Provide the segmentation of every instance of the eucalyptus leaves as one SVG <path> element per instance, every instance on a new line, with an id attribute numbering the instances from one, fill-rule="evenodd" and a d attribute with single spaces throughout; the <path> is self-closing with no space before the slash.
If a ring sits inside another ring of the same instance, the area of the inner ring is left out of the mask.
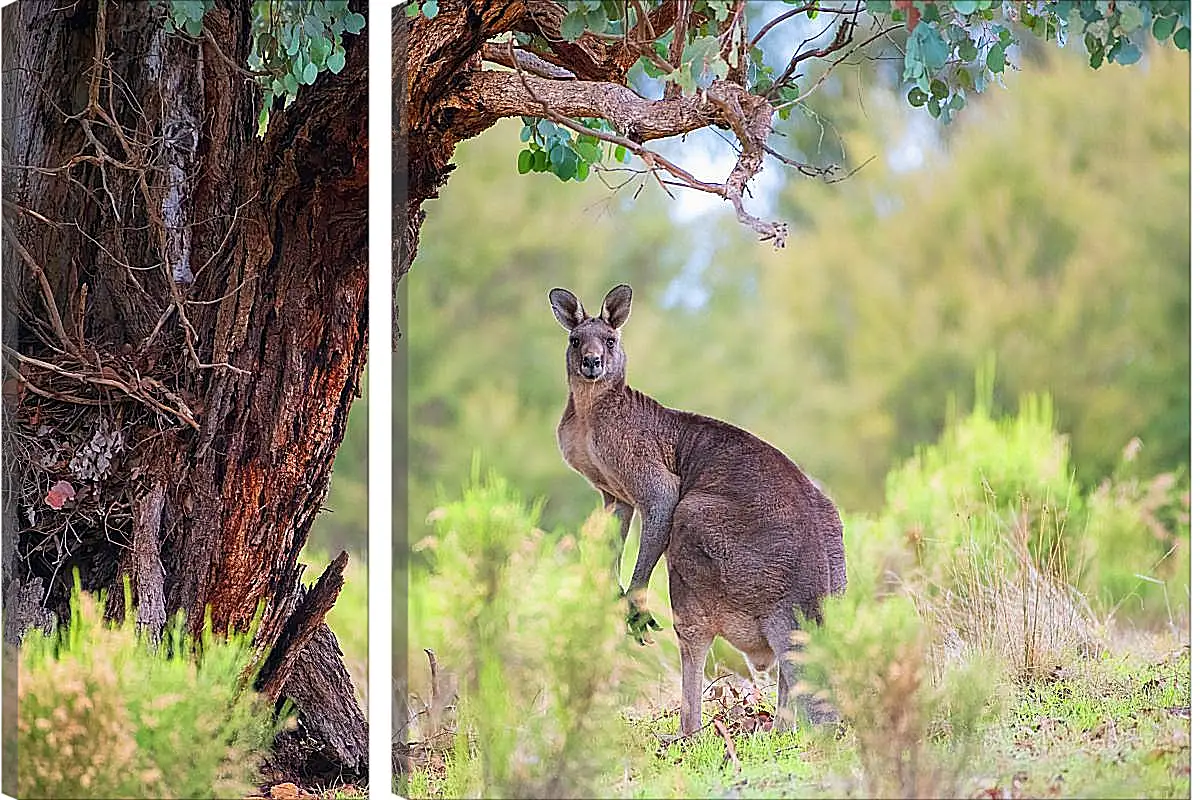
<path id="1" fill-rule="evenodd" d="M 258 134 L 263 136 L 277 100 L 282 99 L 284 109 L 294 101 L 302 85 L 312 85 L 323 71 L 339 74 L 346 65 L 346 52 L 341 40 L 344 34 L 359 34 L 366 25 L 365 16 L 349 9 L 349 0 L 257 0 L 252 6 L 251 27 L 252 42 L 246 65 L 263 89 L 263 100 L 258 119 Z M 214 5 L 214 0 L 166 0 L 166 30 L 198 38 L 204 36 L 203 17 Z"/>

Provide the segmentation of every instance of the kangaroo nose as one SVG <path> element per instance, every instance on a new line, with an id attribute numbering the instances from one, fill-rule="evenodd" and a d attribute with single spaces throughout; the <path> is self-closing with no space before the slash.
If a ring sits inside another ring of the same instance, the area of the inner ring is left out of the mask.
<path id="1" fill-rule="evenodd" d="M 598 370 L 601 364 L 601 357 L 597 355 L 583 355 L 583 366 L 589 370 Z"/>

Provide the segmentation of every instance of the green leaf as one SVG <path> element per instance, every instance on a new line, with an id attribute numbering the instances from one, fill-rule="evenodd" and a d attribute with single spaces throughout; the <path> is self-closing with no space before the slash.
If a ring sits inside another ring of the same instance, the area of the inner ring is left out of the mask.
<path id="1" fill-rule="evenodd" d="M 960 43 L 958 47 L 958 53 L 960 58 L 965 61 L 974 61 L 978 54 L 978 49 L 974 42 L 968 38 Z"/>
<path id="2" fill-rule="evenodd" d="M 335 74 L 339 74 L 345 66 L 345 52 L 343 48 L 338 47 L 327 58 L 325 66 L 331 72 Z"/>
<path id="3" fill-rule="evenodd" d="M 1141 57 L 1141 50 L 1133 43 L 1127 39 L 1123 38 L 1111 54 L 1110 58 L 1118 63 L 1122 65 L 1129 65 L 1137 62 Z"/>
<path id="4" fill-rule="evenodd" d="M 1126 33 L 1132 33 L 1145 26 L 1145 16 L 1142 9 L 1133 5 L 1128 5 L 1122 10 L 1119 19 L 1119 23 L 1122 30 Z"/>
<path id="5" fill-rule="evenodd" d="M 942 109 L 937 99 L 933 97 L 930 97 L 926 107 L 930 115 L 935 119 L 939 118 L 941 115 Z"/>
<path id="6" fill-rule="evenodd" d="M 550 120 L 543 119 L 538 121 L 536 126 L 539 134 L 548 145 L 560 139 L 560 129 Z"/>
<path id="7" fill-rule="evenodd" d="M 920 72 L 937 70 L 944 66 L 949 56 L 949 47 L 938 32 L 923 19 L 914 28 L 906 44 L 905 63 L 905 77 L 916 78 Z"/>
<path id="8" fill-rule="evenodd" d="M 876 14 L 886 14 L 890 13 L 892 9 L 890 0 L 867 0 L 866 9 L 869 13 Z"/>
<path id="9" fill-rule="evenodd" d="M 907 99 L 911 106 L 915 107 L 919 107 L 925 104 L 928 99 L 928 95 L 918 87 L 914 87 L 908 92 Z"/>
<path id="10" fill-rule="evenodd" d="M 302 30 L 310 37 L 320 37 L 324 32 L 324 26 L 317 17 L 310 16 L 303 19 L 302 26 Z"/>
<path id="11" fill-rule="evenodd" d="M 303 68 L 302 78 L 302 82 L 307 85 L 311 85 L 314 83 L 318 73 L 318 69 L 315 63 L 310 62 Z"/>
<path id="12" fill-rule="evenodd" d="M 1155 20 L 1152 26 L 1152 34 L 1158 41 L 1163 42 L 1170 38 L 1172 33 L 1175 29 L 1178 19 L 1177 15 L 1173 15 L 1168 17 L 1160 17 Z"/>
<path id="13" fill-rule="evenodd" d="M 581 160 L 578 164 L 575 177 L 580 182 L 585 181 L 589 174 L 590 170 L 589 164 Z"/>
<path id="14" fill-rule="evenodd" d="M 727 77 L 730 66 L 727 62 L 718 55 L 712 61 L 710 66 L 716 79 L 723 80 Z"/>
<path id="15" fill-rule="evenodd" d="M 526 174 L 532 169 L 534 160 L 534 154 L 530 149 L 525 149 L 520 152 L 518 156 L 518 170 L 519 174 Z"/>
<path id="16" fill-rule="evenodd" d="M 586 16 L 577 9 L 565 15 L 561 24 L 561 35 L 567 42 L 572 42 L 578 39 L 587 27 Z"/>
<path id="17" fill-rule="evenodd" d="M 540 149 L 534 152 L 533 167 L 532 171 L 537 172 L 546 172 L 549 166 L 549 158 L 547 152 Z"/>
<path id="18" fill-rule="evenodd" d="M 629 155 L 627 149 L 621 145 L 617 145 L 613 152 L 613 156 L 616 161 L 623 163 L 627 162 Z"/>
<path id="19" fill-rule="evenodd" d="M 415 1 L 409 3 L 405 8 L 406 17 L 411 18 L 416 16 L 420 13 L 419 2 Z"/>
<path id="20" fill-rule="evenodd" d="M 203 26 L 201 21 L 197 19 L 189 19 L 184 24 L 184 29 L 191 37 L 199 37 L 203 31 Z"/>
<path id="21" fill-rule="evenodd" d="M 522 129 L 520 133 L 520 141 L 524 142 L 528 142 L 530 140 L 532 133 L 530 126 L 527 123 Z"/>
<path id="22" fill-rule="evenodd" d="M 427 19 L 431 19 L 435 17 L 439 11 L 438 0 L 425 0 L 421 6 L 421 12 Z M 365 26 L 365 18 L 362 23 Z M 362 16 L 356 14 L 352 16 Z M 359 27 L 361 31 L 361 24 Z"/>
<path id="23" fill-rule="evenodd" d="M 608 25 L 608 18 L 602 7 L 598 7 L 587 12 L 586 17 L 586 26 L 588 30 L 599 33 L 605 32 Z"/>
<path id="24" fill-rule="evenodd" d="M 957 94 L 949 100 L 949 108 L 955 111 L 961 110 L 965 105 L 965 99 L 963 95 Z"/>
<path id="25" fill-rule="evenodd" d="M 1181 50 L 1190 50 L 1190 27 L 1180 27 L 1175 33 L 1173 39 L 1174 44 Z"/>
<path id="26" fill-rule="evenodd" d="M 270 113 L 270 105 L 273 98 L 271 94 L 267 93 L 264 99 L 264 103 L 259 113 L 258 120 L 257 134 L 260 138 L 264 135 L 268 125 Z"/>
<path id="27" fill-rule="evenodd" d="M 348 33 L 357 34 L 366 26 L 366 19 L 362 14 L 356 13 L 350 13 L 345 17 L 344 22 L 345 28 Z M 438 5 L 437 0 L 426 0 L 421 9 L 422 14 L 428 18 L 435 16 L 438 10 Z"/>
<path id="28" fill-rule="evenodd" d="M 297 93 L 299 84 L 293 73 L 289 72 L 283 76 L 283 86 L 285 90 L 285 94 L 289 96 L 293 96 Z"/>
<path id="29" fill-rule="evenodd" d="M 598 145 L 592 142 L 585 141 L 581 139 L 575 143 L 575 150 L 581 159 L 589 163 L 595 163 L 599 161 L 602 154 Z"/>
<path id="30" fill-rule="evenodd" d="M 986 57 L 986 62 L 988 69 L 995 73 L 999 73 L 1003 72 L 1005 65 L 1005 46 L 999 43 L 992 45 Z"/>
<path id="31" fill-rule="evenodd" d="M 978 8 L 980 4 L 975 0 L 955 0 L 951 4 L 955 11 L 961 14 L 966 15 L 974 13 Z"/>
<path id="32" fill-rule="evenodd" d="M 315 38 L 310 41 L 308 53 L 311 62 L 320 67 L 324 66 L 332 46 L 332 42 L 324 38 Z"/>
<path id="33" fill-rule="evenodd" d="M 949 96 L 949 90 L 947 84 L 940 79 L 931 80 L 931 87 L 930 91 L 932 96 L 937 99 L 941 100 Z"/>
<path id="34" fill-rule="evenodd" d="M 288 24 L 283 27 L 283 40 L 286 44 L 286 54 L 294 57 L 299 50 L 300 42 L 300 37 L 299 32 L 295 26 Z"/>

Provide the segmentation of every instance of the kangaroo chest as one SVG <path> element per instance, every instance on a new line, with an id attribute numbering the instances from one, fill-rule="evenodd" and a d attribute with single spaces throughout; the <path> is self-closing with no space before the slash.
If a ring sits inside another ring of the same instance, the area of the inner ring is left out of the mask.
<path id="1" fill-rule="evenodd" d="M 558 442 L 564 459 L 570 467 L 581 474 L 598 490 L 613 496 L 625 502 L 632 503 L 633 499 L 625 487 L 616 464 L 614 456 L 604 444 L 603 439 L 594 428 L 586 424 L 584 420 L 568 411 L 558 426 Z"/>

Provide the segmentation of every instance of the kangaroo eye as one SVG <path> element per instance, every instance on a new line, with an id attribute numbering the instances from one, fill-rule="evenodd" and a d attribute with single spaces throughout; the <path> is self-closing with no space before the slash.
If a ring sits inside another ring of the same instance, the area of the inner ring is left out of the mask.
<path id="1" fill-rule="evenodd" d="M 572 336 L 570 339 L 570 343 L 571 347 L 577 349 L 580 345 L 580 338 Z"/>
<path id="2" fill-rule="evenodd" d="M 610 337 L 606 339 L 606 344 L 609 350 L 612 350 L 615 346 L 616 341 L 615 338 Z"/>

